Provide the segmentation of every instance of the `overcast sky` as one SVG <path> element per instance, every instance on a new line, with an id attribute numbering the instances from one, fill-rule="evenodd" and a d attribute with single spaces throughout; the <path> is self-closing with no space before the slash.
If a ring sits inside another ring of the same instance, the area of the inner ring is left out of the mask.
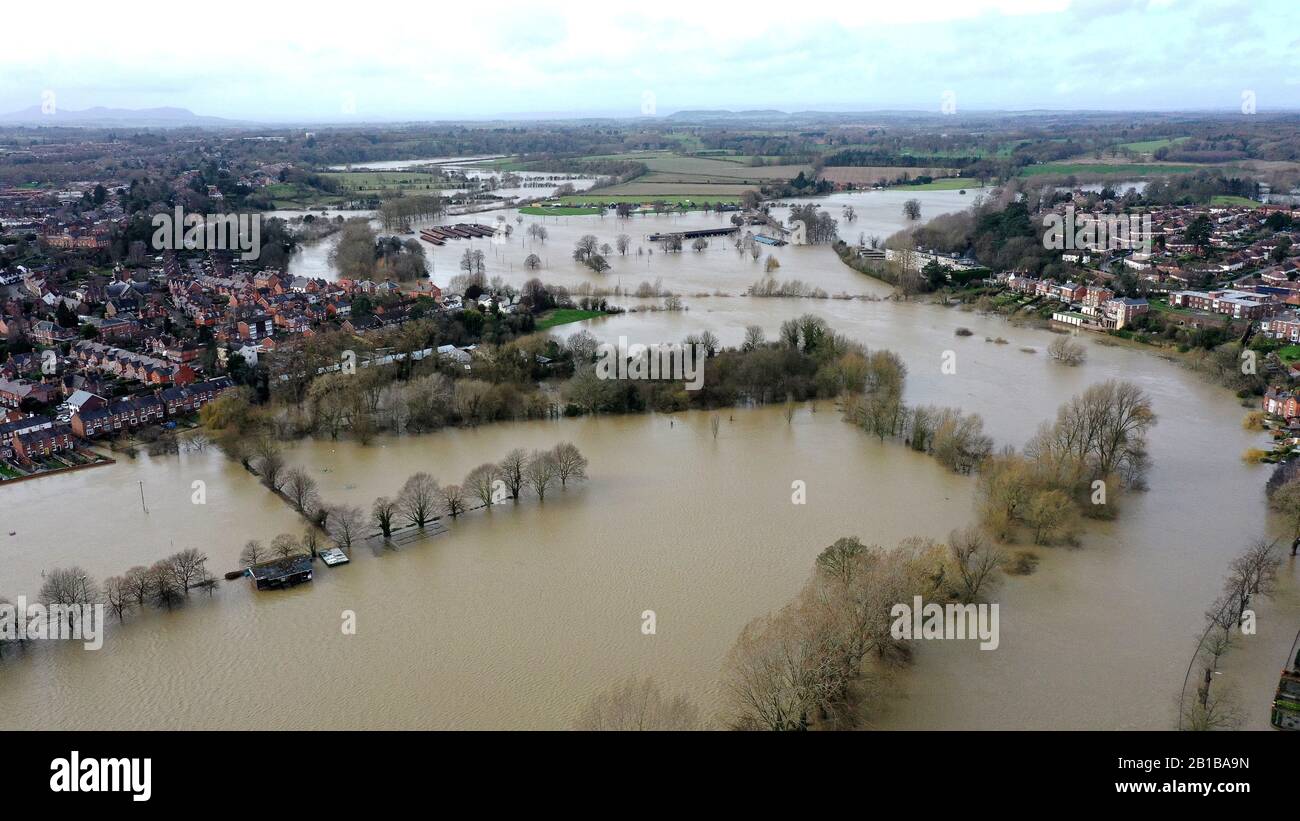
<path id="1" fill-rule="evenodd" d="M 640 115 L 644 106 L 661 115 L 684 109 L 727 108 L 940 110 L 948 91 L 958 111 L 1001 109 L 1240 109 L 1244 91 L 1254 92 L 1258 110 L 1300 109 L 1300 0 L 907 0 L 835 2 L 664 0 L 592 3 L 585 0 L 343 3 L 227 0 L 215 3 L 67 1 L 7 3 L 0 59 L 0 113 L 40 105 L 43 91 L 53 91 L 59 108 L 177 106 L 205 115 L 268 121 L 353 121 L 391 119 L 460 119 L 533 115 Z"/>

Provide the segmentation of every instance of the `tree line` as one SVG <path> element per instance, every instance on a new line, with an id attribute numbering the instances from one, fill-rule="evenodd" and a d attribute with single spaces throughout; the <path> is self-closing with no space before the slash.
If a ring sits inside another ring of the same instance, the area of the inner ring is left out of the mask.
<path id="1" fill-rule="evenodd" d="M 47 575 L 35 599 L 45 606 L 103 606 L 114 613 L 121 624 L 129 612 L 150 606 L 170 610 L 184 603 L 192 591 L 198 590 L 213 594 L 219 582 L 207 568 L 208 556 L 198 549 L 186 548 L 148 566 L 139 565 L 129 568 L 122 574 L 108 577 L 101 583 L 79 566 L 56 568 Z M 0 658 L 9 641 L 0 637 Z M 24 642 L 21 637 L 13 640 L 21 646 Z M 0 598 L 1 604 L 11 604 L 8 599 Z M 20 613 L 17 618 L 27 617 Z"/>
<path id="2" fill-rule="evenodd" d="M 239 559 L 244 567 L 298 555 L 317 556 L 319 549 L 318 532 L 323 530 L 336 545 L 348 551 L 374 534 L 388 541 L 402 526 L 420 530 L 445 516 L 453 519 L 471 510 L 509 501 L 517 502 L 528 491 L 542 502 L 558 482 L 561 489 L 587 479 L 588 458 L 573 444 L 565 441 L 548 450 L 513 449 L 499 462 L 482 464 L 470 471 L 461 484 L 442 485 L 429 473 L 420 471 L 407 478 L 397 495 L 376 497 L 368 513 L 354 505 L 324 503 L 316 481 L 301 467 L 286 468 L 278 446 L 263 439 L 248 464 L 266 487 L 282 497 L 312 524 L 300 539 L 288 533 L 278 535 L 267 547 L 255 539 L 245 544 Z"/>
<path id="3" fill-rule="evenodd" d="M 719 721 L 729 729 L 778 731 L 851 728 L 880 707 L 884 697 L 883 679 L 892 670 L 911 661 L 911 642 L 892 635 L 892 607 L 920 595 L 926 602 L 974 604 L 999 580 L 1003 557 L 976 529 L 953 531 L 946 544 L 913 536 L 892 549 L 866 544 L 853 537 L 841 538 L 821 552 L 815 562 L 812 577 L 793 601 L 777 611 L 749 622 L 727 655 L 723 676 L 724 708 Z"/>

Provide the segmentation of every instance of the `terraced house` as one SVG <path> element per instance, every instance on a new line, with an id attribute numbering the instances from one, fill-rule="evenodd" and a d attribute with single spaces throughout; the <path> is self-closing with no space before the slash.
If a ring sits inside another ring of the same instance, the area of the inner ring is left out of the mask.
<path id="1" fill-rule="evenodd" d="M 108 373 L 124 378 L 154 385 L 174 384 L 185 385 L 193 382 L 196 376 L 192 368 L 183 363 L 178 364 L 154 357 L 94 342 L 82 341 L 72 346 L 71 355 L 83 367 Z"/>
<path id="2" fill-rule="evenodd" d="M 55 453 L 75 450 L 77 441 L 70 426 L 61 424 L 48 428 L 37 430 L 15 437 L 13 441 L 13 451 L 18 458 L 27 461 L 40 457 L 46 457 Z"/>
<path id="3" fill-rule="evenodd" d="M 70 420 L 71 430 L 79 437 L 88 438 L 119 433 L 135 429 L 145 425 L 161 423 L 166 417 L 166 408 L 162 399 L 152 395 L 118 400 L 107 405 L 93 410 L 75 412 Z"/>

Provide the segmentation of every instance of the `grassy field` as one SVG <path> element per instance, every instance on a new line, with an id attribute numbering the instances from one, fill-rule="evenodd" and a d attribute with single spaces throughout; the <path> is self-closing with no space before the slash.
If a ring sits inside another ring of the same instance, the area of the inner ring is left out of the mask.
<path id="1" fill-rule="evenodd" d="M 372 171 L 323 173 L 322 176 L 338 181 L 348 190 L 357 193 L 377 193 L 384 190 L 394 189 L 412 193 L 433 192 L 449 186 L 438 172 L 412 171 Z"/>
<path id="2" fill-rule="evenodd" d="M 904 174 L 914 178 L 918 176 L 947 177 L 957 174 L 956 169 L 941 167 L 870 166 L 837 166 L 824 168 L 819 176 L 837 184 L 870 185 L 888 183 Z"/>
<path id="3" fill-rule="evenodd" d="M 611 194 L 605 192 L 614 191 L 618 186 L 589 194 L 580 194 L 561 197 L 560 201 L 567 205 L 581 204 L 589 202 L 641 204 L 659 200 L 674 206 L 684 202 L 691 204 L 699 204 L 705 202 L 738 203 L 740 198 L 734 195 L 679 195 L 665 194 L 650 188 L 652 196 L 637 194 Z"/>
<path id="4" fill-rule="evenodd" d="M 1176 138 L 1166 138 L 1124 143 L 1120 144 L 1119 148 L 1126 149 L 1138 153 L 1151 153 L 1161 148 L 1165 148 L 1188 139 L 1188 137 L 1180 137 Z"/>
<path id="5" fill-rule="evenodd" d="M 273 183 L 262 190 L 273 200 L 275 208 L 282 209 L 319 208 L 340 205 L 345 201 L 345 197 L 325 194 L 316 189 L 303 185 L 288 183 Z"/>
<path id="6" fill-rule="evenodd" d="M 1171 174 L 1192 173 L 1201 170 L 1210 170 L 1213 166 L 1175 165 L 1132 163 L 1048 163 L 1046 164 L 1026 166 L 1021 172 L 1021 176 L 1058 175 L 1062 176 L 1069 175 L 1081 176 L 1098 175 L 1126 175 L 1130 177 L 1138 177 Z"/>
<path id="7" fill-rule="evenodd" d="M 1210 205 L 1227 206 L 1257 207 L 1263 204 L 1245 197 L 1228 195 L 1216 195 L 1211 198 Z"/>
<path id="8" fill-rule="evenodd" d="M 916 190 L 920 191 L 933 190 L 951 190 L 976 189 L 980 187 L 979 180 L 970 178 L 944 178 L 935 180 L 929 183 L 912 185 L 903 184 L 903 185 L 890 186 L 891 190 Z"/>
<path id="9" fill-rule="evenodd" d="M 805 165 L 749 166 L 721 159 L 698 157 L 671 156 L 646 159 L 645 164 L 651 171 L 660 176 L 673 176 L 677 181 L 714 182 L 735 182 L 754 183 L 770 180 L 790 180 L 800 173 L 810 174 L 812 169 Z"/>
<path id="10" fill-rule="evenodd" d="M 544 330 L 557 326 L 586 320 L 604 315 L 603 312 L 577 309 L 553 309 L 542 314 L 537 318 L 535 326 L 537 330 Z"/>
<path id="11" fill-rule="evenodd" d="M 584 196 L 579 194 L 579 201 L 589 201 L 598 197 L 600 201 L 615 201 L 619 197 L 627 197 L 629 201 L 637 202 L 658 199 L 671 200 L 684 198 L 702 201 L 736 201 L 744 192 L 757 189 L 756 185 L 730 184 L 718 184 L 658 181 L 643 177 L 630 182 L 600 189 L 600 192 Z"/>
<path id="12" fill-rule="evenodd" d="M 588 155 L 579 158 L 579 161 L 599 161 L 618 160 L 641 161 L 650 159 L 671 157 L 675 155 L 670 151 L 664 150 L 654 150 L 650 151 L 632 152 L 620 154 Z"/>
<path id="13" fill-rule="evenodd" d="M 600 214 L 602 209 L 598 208 L 576 207 L 548 207 L 526 206 L 519 209 L 521 214 L 536 216 L 577 216 L 596 215 Z"/>

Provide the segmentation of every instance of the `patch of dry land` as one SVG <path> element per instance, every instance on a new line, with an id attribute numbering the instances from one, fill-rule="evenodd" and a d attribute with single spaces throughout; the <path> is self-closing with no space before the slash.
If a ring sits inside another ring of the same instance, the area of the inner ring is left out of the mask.
<path id="1" fill-rule="evenodd" d="M 609 196 L 642 196 L 650 200 L 661 197 L 736 197 L 750 190 L 756 190 L 757 185 L 666 182 L 656 182 L 639 179 L 635 181 L 602 189 L 579 199 L 595 201 L 607 201 Z"/>
<path id="2" fill-rule="evenodd" d="M 836 184 L 871 185 L 887 185 L 905 174 L 912 178 L 926 176 L 938 178 L 955 176 L 959 174 L 958 169 L 935 167 L 875 166 L 866 167 L 852 166 L 823 167 L 820 177 Z"/>

